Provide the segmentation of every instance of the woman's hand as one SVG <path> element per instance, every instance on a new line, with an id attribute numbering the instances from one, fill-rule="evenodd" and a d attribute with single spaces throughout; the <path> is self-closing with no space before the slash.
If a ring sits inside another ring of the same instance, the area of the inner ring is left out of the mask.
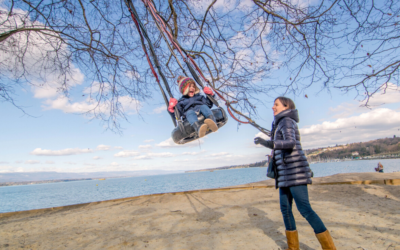
<path id="1" fill-rule="evenodd" d="M 268 141 L 263 139 L 259 137 L 255 137 L 257 138 L 254 138 L 254 143 L 256 144 L 260 144 L 268 148 L 272 149 L 274 148 L 274 144 L 273 141 L 269 140 Z"/>
<path id="2" fill-rule="evenodd" d="M 169 112 L 174 113 L 174 107 L 177 105 L 178 101 L 174 98 L 170 98 L 168 109 Z"/>
<path id="3" fill-rule="evenodd" d="M 266 141 L 265 140 L 259 137 L 255 137 L 257 138 L 254 138 L 254 142 L 256 145 L 261 143 L 262 142 Z"/>
<path id="4" fill-rule="evenodd" d="M 213 92 L 211 88 L 207 87 L 206 86 L 203 90 L 205 94 L 209 95 L 213 95 Z"/>

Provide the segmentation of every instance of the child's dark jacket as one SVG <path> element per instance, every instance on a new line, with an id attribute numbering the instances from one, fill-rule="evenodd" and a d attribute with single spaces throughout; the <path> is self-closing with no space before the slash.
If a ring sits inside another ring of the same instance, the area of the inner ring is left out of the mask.
<path id="1" fill-rule="evenodd" d="M 192 97 L 187 96 L 183 96 L 178 100 L 178 104 L 176 106 L 181 116 L 185 116 L 188 111 L 191 110 L 197 112 L 200 110 L 200 106 L 202 105 L 206 105 L 210 108 L 210 110 L 213 105 L 212 101 L 208 98 L 198 93 L 199 94 L 196 94 Z"/>

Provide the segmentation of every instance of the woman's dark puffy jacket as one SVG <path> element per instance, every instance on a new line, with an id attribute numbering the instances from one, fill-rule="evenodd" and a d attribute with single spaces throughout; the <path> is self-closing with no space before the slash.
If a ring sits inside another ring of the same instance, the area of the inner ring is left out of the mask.
<path id="1" fill-rule="evenodd" d="M 312 182 L 311 178 L 312 174 L 307 159 L 302 149 L 300 141 L 300 136 L 297 124 L 299 122 L 298 111 L 290 109 L 283 111 L 276 116 L 273 125 L 273 133 L 272 137 L 274 142 L 274 160 L 276 167 L 276 187 L 287 187 L 313 183 Z"/>

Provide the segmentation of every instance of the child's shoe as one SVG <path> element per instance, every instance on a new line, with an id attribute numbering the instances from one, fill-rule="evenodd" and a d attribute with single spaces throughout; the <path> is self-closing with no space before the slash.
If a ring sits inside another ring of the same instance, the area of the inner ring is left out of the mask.
<path id="1" fill-rule="evenodd" d="M 215 117 L 212 115 L 209 116 L 205 118 L 204 123 L 208 125 L 209 129 L 213 132 L 216 132 L 218 129 L 218 127 L 216 123 Z"/>
<path id="2" fill-rule="evenodd" d="M 192 126 L 195 130 L 199 137 L 199 138 L 204 137 L 208 129 L 209 128 L 207 124 L 204 123 L 200 125 L 199 121 L 195 122 Z"/>

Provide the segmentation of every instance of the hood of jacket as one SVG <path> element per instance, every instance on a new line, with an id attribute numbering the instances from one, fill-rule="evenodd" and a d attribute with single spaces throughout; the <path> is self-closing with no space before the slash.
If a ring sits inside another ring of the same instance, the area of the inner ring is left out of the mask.
<path id="1" fill-rule="evenodd" d="M 274 117 L 274 125 L 276 126 L 282 118 L 287 117 L 291 118 L 292 119 L 298 123 L 299 121 L 298 110 L 296 109 L 289 109 L 281 112 Z"/>

